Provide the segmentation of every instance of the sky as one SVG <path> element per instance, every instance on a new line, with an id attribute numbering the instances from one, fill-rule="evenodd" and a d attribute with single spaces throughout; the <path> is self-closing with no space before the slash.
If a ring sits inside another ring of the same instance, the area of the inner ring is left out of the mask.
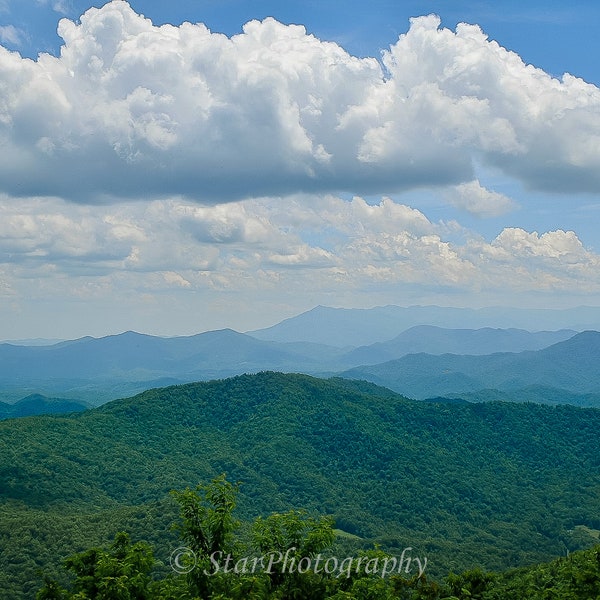
<path id="1" fill-rule="evenodd" d="M 318 305 L 354 307 L 397 305 L 570 307 L 582 305 L 600 306 L 600 42 L 600 4 L 595 2 L 403 0 L 313 0 L 299 1 L 195 0 L 160 1 L 0 0 L 0 339 L 97 337 L 132 330 L 157 335 L 187 335 L 226 327 L 246 331 L 271 325 Z"/>

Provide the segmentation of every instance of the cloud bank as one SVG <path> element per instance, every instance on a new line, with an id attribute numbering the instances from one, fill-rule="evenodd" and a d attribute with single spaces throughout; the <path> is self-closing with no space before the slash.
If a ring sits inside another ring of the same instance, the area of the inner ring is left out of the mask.
<path id="1" fill-rule="evenodd" d="M 63 19 L 57 28 L 64 42 L 59 58 L 44 53 L 35 62 L 0 47 L 0 191 L 13 196 L 54 196 L 81 203 L 100 203 L 124 199 L 151 199 L 175 196 L 208 204 L 264 196 L 347 191 L 362 194 L 385 194 L 423 186 L 467 184 L 475 180 L 474 161 L 494 166 L 532 189 L 600 192 L 600 89 L 567 74 L 558 81 L 487 38 L 478 27 L 462 24 L 454 31 L 442 29 L 436 16 L 413 19 L 409 30 L 378 59 L 353 57 L 335 43 L 319 40 L 300 26 L 287 26 L 270 19 L 246 23 L 241 34 L 232 37 L 211 33 L 203 24 L 154 25 L 121 0 L 114 0 L 101 8 L 88 10 L 77 23 Z M 483 198 L 464 207 L 480 211 Z"/>
<path id="2" fill-rule="evenodd" d="M 384 197 L 376 206 L 357 196 L 349 201 L 330 195 L 249 200 L 208 207 L 180 200 L 160 201 L 93 208 L 46 199 L 0 202 L 0 263 L 12 288 L 21 288 L 26 281 L 50 280 L 32 294 L 46 294 L 46 286 L 56 286 L 55 293 L 74 291 L 87 279 L 103 280 L 116 293 L 124 284 L 130 289 L 164 291 L 182 288 L 193 290 L 261 290 L 267 294 L 276 287 L 302 295 L 308 290 L 363 291 L 377 287 L 389 294 L 411 285 L 476 292 L 483 290 L 516 291 L 535 288 L 543 290 L 600 292 L 600 256 L 585 248 L 574 232 L 557 230 L 540 234 L 517 228 L 505 228 L 489 243 L 473 232 L 465 232 L 462 240 L 453 239 L 451 225 L 431 222 L 422 212 Z"/>

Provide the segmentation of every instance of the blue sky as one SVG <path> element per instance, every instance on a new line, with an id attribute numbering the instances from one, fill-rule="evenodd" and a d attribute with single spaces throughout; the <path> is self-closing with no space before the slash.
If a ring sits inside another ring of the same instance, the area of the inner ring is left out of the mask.
<path id="1" fill-rule="evenodd" d="M 377 0 L 367 3 L 344 0 L 291 0 L 284 2 L 236 0 L 179 0 L 172 2 L 157 0 L 133 0 L 129 3 L 136 11 L 150 18 L 155 24 L 191 22 L 203 22 L 213 31 L 233 35 L 240 32 L 243 24 L 250 20 L 272 16 L 283 22 L 304 24 L 309 32 L 321 38 L 336 41 L 352 53 L 363 56 L 377 56 L 380 50 L 388 47 L 407 27 L 408 18 L 433 13 L 440 15 L 443 26 L 453 28 L 460 22 L 478 23 L 491 38 L 500 42 L 503 46 L 520 54 L 522 58 L 556 76 L 569 72 L 597 85 L 600 81 L 600 69 L 597 58 L 600 54 L 600 40 L 597 35 L 597 27 L 600 20 L 600 4 L 589 0 L 570 2 L 533 0 L 529 2 L 506 0 L 501 2 L 474 0 L 434 0 L 430 2 L 419 0 Z M 78 0 L 5 0 L 0 5 L 1 26 L 12 26 L 23 32 L 20 43 L 5 42 L 6 46 L 34 59 L 39 52 L 57 52 L 62 41 L 56 33 L 57 19 L 65 17 L 77 20 L 89 7 L 101 7 L 105 2 L 89 2 Z"/>
<path id="2" fill-rule="evenodd" d="M 388 304 L 555 306 L 600 305 L 600 71 L 599 4 L 591 2 L 374 1 L 251 2 L 216 0 L 82 2 L 78 0 L 0 0 L 0 202 L 0 339 L 104 335 L 130 329 L 164 335 L 179 335 L 223 327 L 245 330 L 268 325 L 316 305 L 360 307 Z"/>

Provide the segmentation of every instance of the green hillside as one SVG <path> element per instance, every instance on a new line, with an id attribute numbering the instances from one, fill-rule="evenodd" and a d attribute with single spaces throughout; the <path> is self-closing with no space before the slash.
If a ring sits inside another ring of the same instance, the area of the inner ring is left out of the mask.
<path id="1" fill-rule="evenodd" d="M 180 509 L 178 525 L 181 541 L 170 557 L 171 572 L 159 572 L 152 545 L 144 541 L 134 542 L 126 532 L 118 532 L 110 546 L 88 548 L 67 558 L 63 565 L 70 576 L 59 579 L 45 576 L 44 584 L 35 596 L 37 600 L 316 600 L 570 600 L 589 600 L 600 597 L 600 545 L 552 561 L 497 573 L 475 568 L 435 580 L 427 575 L 427 557 L 414 555 L 408 546 L 397 556 L 377 548 L 344 555 L 343 539 L 356 536 L 334 530 L 331 517 L 312 516 L 303 511 L 292 510 L 257 518 L 245 528 L 246 534 L 240 538 L 240 522 L 234 517 L 239 488 L 221 476 L 208 484 L 172 493 Z"/>
<path id="2" fill-rule="evenodd" d="M 505 391 L 484 389 L 473 392 L 469 392 L 450 396 L 459 398 L 464 401 L 475 402 L 487 402 L 491 401 L 514 402 L 532 402 L 546 404 L 568 404 L 573 406 L 588 407 L 600 407 L 600 392 L 583 394 L 571 392 L 561 389 L 538 385 L 531 385 L 526 387 L 515 390 Z"/>
<path id="3" fill-rule="evenodd" d="M 153 390 L 79 414 L 22 418 L 0 422 L 0 570 L 0 584 L 17 599 L 39 587 L 41 566 L 56 573 L 62 557 L 109 540 L 121 529 L 155 543 L 157 559 L 166 562 L 176 540 L 169 526 L 177 514 L 168 492 L 210 480 L 224 471 L 230 481 L 242 481 L 237 512 L 242 521 L 295 507 L 335 517 L 336 527 L 357 537 L 345 538 L 367 549 L 376 543 L 393 552 L 411 546 L 416 554 L 428 556 L 428 572 L 435 577 L 477 566 L 497 570 L 538 562 L 596 542 L 578 526 L 599 530 L 600 464 L 600 411 L 573 407 L 499 403 L 467 404 L 414 402 L 368 383 L 269 372 Z"/>

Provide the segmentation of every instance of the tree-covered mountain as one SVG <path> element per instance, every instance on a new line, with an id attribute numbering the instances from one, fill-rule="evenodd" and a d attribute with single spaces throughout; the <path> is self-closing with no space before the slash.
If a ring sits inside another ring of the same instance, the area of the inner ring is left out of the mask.
<path id="1" fill-rule="evenodd" d="M 39 568 L 57 572 L 61 558 L 110 539 L 121 529 L 155 544 L 158 559 L 166 563 L 177 540 L 168 528 L 175 512 L 168 499 L 169 491 L 208 481 L 224 471 L 231 481 L 240 481 L 239 514 L 242 520 L 299 507 L 334 518 L 337 527 L 353 536 L 346 538 L 364 549 L 376 543 L 393 553 L 412 546 L 416 555 L 426 555 L 432 577 L 477 566 L 497 570 L 541 561 L 593 543 L 593 536 L 580 533 L 600 529 L 597 510 L 600 487 L 600 411 L 563 406 L 493 403 L 427 403 L 412 401 L 368 383 L 338 379 L 322 380 L 303 375 L 268 372 L 151 390 L 130 399 L 118 400 L 79 414 L 31 417 L 0 422 L 0 585 L 17 600 L 40 586 Z"/>
<path id="2" fill-rule="evenodd" d="M 482 356 L 445 354 L 440 356 L 425 354 L 414 354 L 376 365 L 357 367 L 341 373 L 344 377 L 368 380 L 414 398 L 421 399 L 436 396 L 461 395 L 482 390 L 516 391 L 531 386 L 542 386 L 579 394 L 593 394 L 600 391 L 600 372 L 597 367 L 600 362 L 600 331 L 586 331 L 542 350 L 516 353 L 498 353 Z"/>
<path id="3" fill-rule="evenodd" d="M 553 405 L 562 404 L 566 404 L 583 407 L 600 407 L 600 392 L 588 393 L 576 393 L 561 389 L 540 385 L 532 385 L 514 390 L 509 390 L 485 389 L 453 395 L 448 399 L 457 399 L 457 401 L 480 402 L 496 401 L 507 402 L 533 402 Z"/>
<path id="4" fill-rule="evenodd" d="M 238 487 L 222 476 L 205 485 L 172 493 L 180 509 L 178 528 L 182 544 L 171 555 L 172 573 L 159 574 L 152 545 L 144 541 L 133 542 L 127 532 L 118 532 L 109 547 L 93 547 L 68 557 L 64 562 L 65 568 L 72 575 L 62 583 L 56 578 L 45 576 L 43 586 L 36 595 L 37 600 L 113 600 L 117 598 L 147 600 L 249 600 L 365 600 L 550 600 L 587 600 L 600 597 L 600 545 L 545 563 L 528 566 L 501 573 L 487 572 L 479 568 L 449 574 L 439 581 L 427 578 L 427 557 L 413 556 L 411 547 L 406 547 L 398 557 L 379 549 L 359 550 L 356 555 L 341 558 L 332 519 L 295 510 L 258 517 L 246 527 L 247 535 L 240 538 L 240 522 L 234 517 Z"/>
<path id="5" fill-rule="evenodd" d="M 33 394 L 24 398 L 13 404 L 0 402 L 0 419 L 21 417 L 45 414 L 59 414 L 85 410 L 89 407 L 85 403 L 59 398 L 48 398 L 39 394 Z"/>

